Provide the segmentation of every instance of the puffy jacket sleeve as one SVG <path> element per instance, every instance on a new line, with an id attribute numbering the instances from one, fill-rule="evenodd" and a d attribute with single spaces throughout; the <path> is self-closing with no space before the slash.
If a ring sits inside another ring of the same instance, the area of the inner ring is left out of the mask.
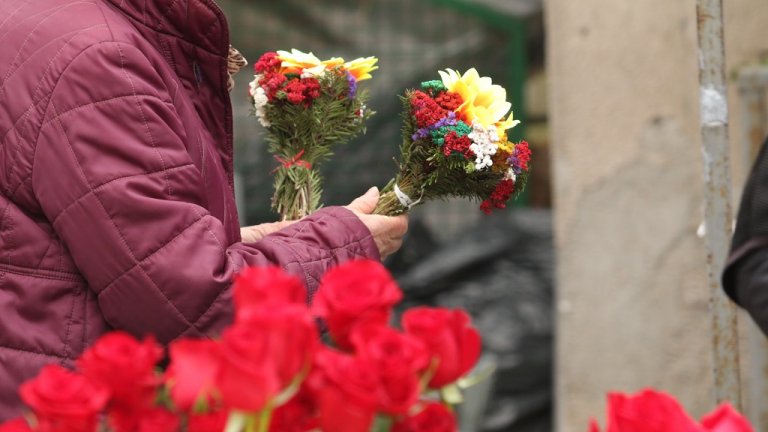
<path id="1" fill-rule="evenodd" d="M 71 61 L 52 91 L 37 143 L 32 174 L 33 189 L 44 213 L 99 301 L 102 314 L 111 326 L 140 335 L 153 332 L 164 343 L 180 336 L 214 335 L 230 322 L 232 316 L 230 281 L 243 266 L 277 264 L 304 279 L 310 293 L 316 289 L 318 277 L 332 264 L 358 257 L 379 258 L 370 233 L 354 214 L 343 208 L 328 208 L 255 244 L 227 244 L 224 225 L 206 211 L 202 174 L 190 159 L 180 118 L 174 107 L 173 95 L 147 58 L 133 46 L 107 41 L 88 48 Z"/>

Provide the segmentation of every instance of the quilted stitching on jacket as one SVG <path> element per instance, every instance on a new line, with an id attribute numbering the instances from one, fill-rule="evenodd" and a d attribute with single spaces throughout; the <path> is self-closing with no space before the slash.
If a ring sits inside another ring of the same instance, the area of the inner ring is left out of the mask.
<path id="1" fill-rule="evenodd" d="M 228 33 L 222 14 L 210 0 L 176 0 L 164 3 L 147 0 L 38 0 L 32 1 L 0 0 L 0 57 L 0 365 L 0 421 L 20 413 L 16 387 L 50 361 L 69 366 L 88 344 L 109 328 L 121 328 L 139 336 L 152 332 L 164 343 L 180 336 L 216 335 L 231 319 L 230 279 L 242 266 L 277 264 L 305 279 L 309 295 L 315 292 L 321 274 L 332 264 L 355 258 L 379 256 L 366 227 L 345 208 L 328 208 L 256 244 L 241 244 L 232 188 L 231 111 L 227 90 Z"/>

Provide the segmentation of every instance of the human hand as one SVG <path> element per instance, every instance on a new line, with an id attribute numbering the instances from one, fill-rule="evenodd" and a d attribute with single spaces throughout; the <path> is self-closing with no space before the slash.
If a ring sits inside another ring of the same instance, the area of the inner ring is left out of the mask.
<path id="1" fill-rule="evenodd" d="M 280 230 L 296 222 L 297 221 L 278 221 L 280 222 L 264 223 L 240 228 L 242 242 L 247 243 L 253 243 L 258 241 L 270 234 Z"/>
<path id="2" fill-rule="evenodd" d="M 351 202 L 346 208 L 350 210 L 357 215 L 370 231 L 377 246 L 382 259 L 390 255 L 398 250 L 402 246 L 403 238 L 407 231 L 408 227 L 408 220 L 406 215 L 401 215 L 396 217 L 372 214 L 379 200 L 379 190 L 375 187 L 371 187 L 365 194 Z"/>

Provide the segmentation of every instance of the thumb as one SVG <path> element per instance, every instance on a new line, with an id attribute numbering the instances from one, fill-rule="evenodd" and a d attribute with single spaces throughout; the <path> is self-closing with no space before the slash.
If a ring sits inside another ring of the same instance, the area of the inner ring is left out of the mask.
<path id="1" fill-rule="evenodd" d="M 378 188 L 374 186 L 369 189 L 365 194 L 357 198 L 350 203 L 348 207 L 350 210 L 359 212 L 365 214 L 371 214 L 374 210 L 378 202 L 379 198 L 379 192 Z"/>

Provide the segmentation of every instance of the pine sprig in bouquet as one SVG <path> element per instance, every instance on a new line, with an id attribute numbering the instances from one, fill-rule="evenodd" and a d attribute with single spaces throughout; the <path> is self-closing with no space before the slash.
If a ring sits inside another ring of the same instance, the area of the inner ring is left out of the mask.
<path id="1" fill-rule="evenodd" d="M 451 69 L 439 72 L 442 79 L 424 82 L 419 90 L 408 90 L 402 98 L 404 123 L 398 175 L 384 187 L 375 214 L 398 215 L 416 205 L 432 199 L 443 199 L 454 196 L 481 200 L 481 210 L 489 214 L 493 208 L 505 208 L 507 202 L 524 188 L 529 168 L 530 150 L 527 142 L 512 143 L 508 141 L 506 131 L 520 123 L 510 113 L 511 104 L 506 101 L 506 91 L 487 77 L 480 77 L 474 67 L 462 75 Z"/>
<path id="2" fill-rule="evenodd" d="M 339 57 L 322 61 L 310 53 L 293 50 L 264 53 L 255 66 L 256 77 L 250 84 L 250 93 L 255 115 L 267 131 L 269 150 L 280 164 L 273 172 L 275 178 L 272 208 L 286 220 L 298 219 L 311 213 L 321 207 L 322 179 L 315 166 L 332 155 L 334 146 L 346 142 L 365 131 L 365 122 L 374 113 L 366 108 L 367 92 L 358 88 L 358 82 L 371 78 L 370 72 L 377 69 L 375 57 L 361 58 L 348 62 Z"/>

